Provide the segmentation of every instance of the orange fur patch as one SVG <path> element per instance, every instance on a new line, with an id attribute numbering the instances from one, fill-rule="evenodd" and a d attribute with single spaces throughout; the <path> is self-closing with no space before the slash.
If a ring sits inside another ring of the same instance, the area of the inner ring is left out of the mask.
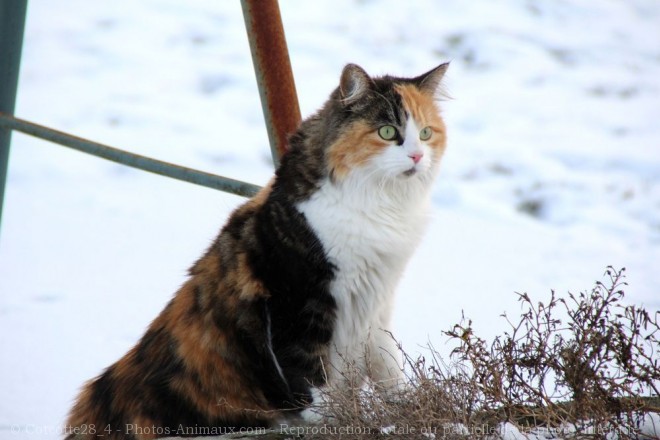
<path id="1" fill-rule="evenodd" d="M 176 376 L 171 384 L 181 395 L 187 396 L 197 409 L 213 417 L 235 419 L 237 415 L 244 416 L 245 411 L 260 413 L 269 407 L 261 391 L 254 390 L 234 364 L 233 359 L 234 355 L 231 343 L 232 336 L 213 325 L 211 312 L 205 315 L 198 315 L 191 319 L 189 313 L 195 300 L 195 285 L 193 279 L 183 286 L 176 296 L 168 314 L 160 316 L 157 320 L 161 320 L 178 343 L 178 356 L 184 362 L 187 371 L 195 373 Z M 233 316 L 239 313 L 236 295 L 225 297 L 223 301 L 224 313 Z"/>
<path id="2" fill-rule="evenodd" d="M 362 121 L 359 121 L 352 124 L 328 149 L 328 161 L 331 171 L 331 175 L 333 179 L 341 180 L 346 176 L 351 168 L 365 163 L 373 156 L 379 153 L 380 150 L 390 143 L 384 140 L 379 137 L 375 130 Z"/>
<path id="3" fill-rule="evenodd" d="M 416 122 L 420 128 L 428 126 L 433 130 L 433 135 L 426 143 L 434 149 L 441 150 L 445 147 L 446 128 L 442 119 L 439 114 L 439 109 L 434 99 L 434 97 L 419 90 L 416 86 L 407 84 L 405 85 L 400 84 L 395 86 L 395 90 L 398 92 L 402 99 L 404 106 Z"/>
<path id="4" fill-rule="evenodd" d="M 248 205 L 252 207 L 257 207 L 263 205 L 266 201 L 272 189 L 275 179 L 273 176 L 270 180 L 259 192 L 248 201 Z"/>
<path id="5" fill-rule="evenodd" d="M 236 271 L 238 289 L 240 290 L 240 299 L 249 301 L 254 300 L 260 297 L 266 297 L 270 295 L 267 290 L 263 285 L 261 281 L 255 278 L 249 265 L 247 260 L 247 256 L 244 252 L 238 255 L 238 267 Z"/>

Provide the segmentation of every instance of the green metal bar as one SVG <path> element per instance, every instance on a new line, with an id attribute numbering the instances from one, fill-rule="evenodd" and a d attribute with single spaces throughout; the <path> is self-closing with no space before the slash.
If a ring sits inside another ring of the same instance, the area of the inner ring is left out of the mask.
<path id="1" fill-rule="evenodd" d="M 241 0 L 242 8 L 251 51 L 254 68 L 259 89 L 263 112 L 275 167 L 279 165 L 279 158 L 287 152 L 288 136 L 296 130 L 301 120 L 299 105 L 279 7 L 277 0 Z"/>
<path id="2" fill-rule="evenodd" d="M 7 114 L 0 113 L 0 129 L 14 130 L 49 141 L 118 163 L 168 177 L 246 197 L 253 197 L 261 188 L 256 185 L 188 168 L 132 153 L 94 142 L 20 119 L 11 116 Z"/>
<path id="3" fill-rule="evenodd" d="M 27 0 L 0 0 L 0 112 L 10 115 L 14 113 L 17 89 L 27 4 Z M 0 225 L 1 223 L 10 147 L 11 139 L 11 129 L 0 126 Z"/>

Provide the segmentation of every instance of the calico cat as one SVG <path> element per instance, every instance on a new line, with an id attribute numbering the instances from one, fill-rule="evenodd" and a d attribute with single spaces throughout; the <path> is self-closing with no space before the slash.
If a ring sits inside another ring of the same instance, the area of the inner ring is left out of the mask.
<path id="1" fill-rule="evenodd" d="M 188 427 L 211 427 L 215 429 L 268 426 L 297 414 L 313 416 L 308 409 L 326 385 L 342 385 L 342 368 L 348 362 L 367 372 L 375 385 L 389 391 L 401 386 L 402 372 L 388 329 L 396 284 L 424 230 L 431 189 L 445 146 L 445 127 L 436 100 L 446 63 L 416 78 L 371 77 L 360 67 L 351 63 L 343 69 L 339 84 L 320 111 L 305 120 L 290 138 L 289 149 L 270 184 L 233 213 L 210 248 L 190 269 L 190 276 L 132 350 L 96 378 L 86 384 L 71 411 L 67 426 L 68 438 L 150 438 L 185 434 Z"/>

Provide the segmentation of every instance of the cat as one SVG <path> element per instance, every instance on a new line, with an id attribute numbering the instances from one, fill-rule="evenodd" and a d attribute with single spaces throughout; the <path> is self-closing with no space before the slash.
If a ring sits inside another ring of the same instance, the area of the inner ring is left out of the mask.
<path id="1" fill-rule="evenodd" d="M 446 144 L 446 131 L 437 102 L 442 79 L 448 66 L 447 62 L 416 78 L 370 77 L 361 67 L 350 63 L 343 69 L 339 84 L 321 109 L 302 123 L 289 139 L 289 148 L 269 185 L 233 212 L 214 242 L 190 270 L 190 276 L 132 350 L 83 387 L 66 422 L 67 438 L 143 439 L 185 434 L 190 427 L 211 427 L 216 430 L 271 426 L 295 416 L 314 419 L 310 410 L 328 386 L 346 386 L 342 368 L 348 363 L 369 374 L 371 382 L 386 391 L 399 389 L 403 384 L 402 368 L 389 330 L 395 287 L 425 228 L 431 190 Z"/>

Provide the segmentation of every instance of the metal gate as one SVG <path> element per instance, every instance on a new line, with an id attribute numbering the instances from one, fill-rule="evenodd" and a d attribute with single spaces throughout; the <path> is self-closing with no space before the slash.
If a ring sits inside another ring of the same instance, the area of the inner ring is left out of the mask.
<path id="1" fill-rule="evenodd" d="M 45 140 L 102 158 L 146 171 L 246 197 L 252 196 L 261 188 L 257 185 L 165 162 L 98 143 L 15 117 L 14 113 L 27 7 L 27 0 L 1 0 L 0 5 L 0 218 L 1 222 L 12 130 L 15 130 Z M 277 0 L 241 0 L 242 8 L 265 121 L 274 164 L 278 165 L 280 156 L 287 151 L 287 135 L 295 130 L 301 119 L 297 96 L 279 8 Z"/>

